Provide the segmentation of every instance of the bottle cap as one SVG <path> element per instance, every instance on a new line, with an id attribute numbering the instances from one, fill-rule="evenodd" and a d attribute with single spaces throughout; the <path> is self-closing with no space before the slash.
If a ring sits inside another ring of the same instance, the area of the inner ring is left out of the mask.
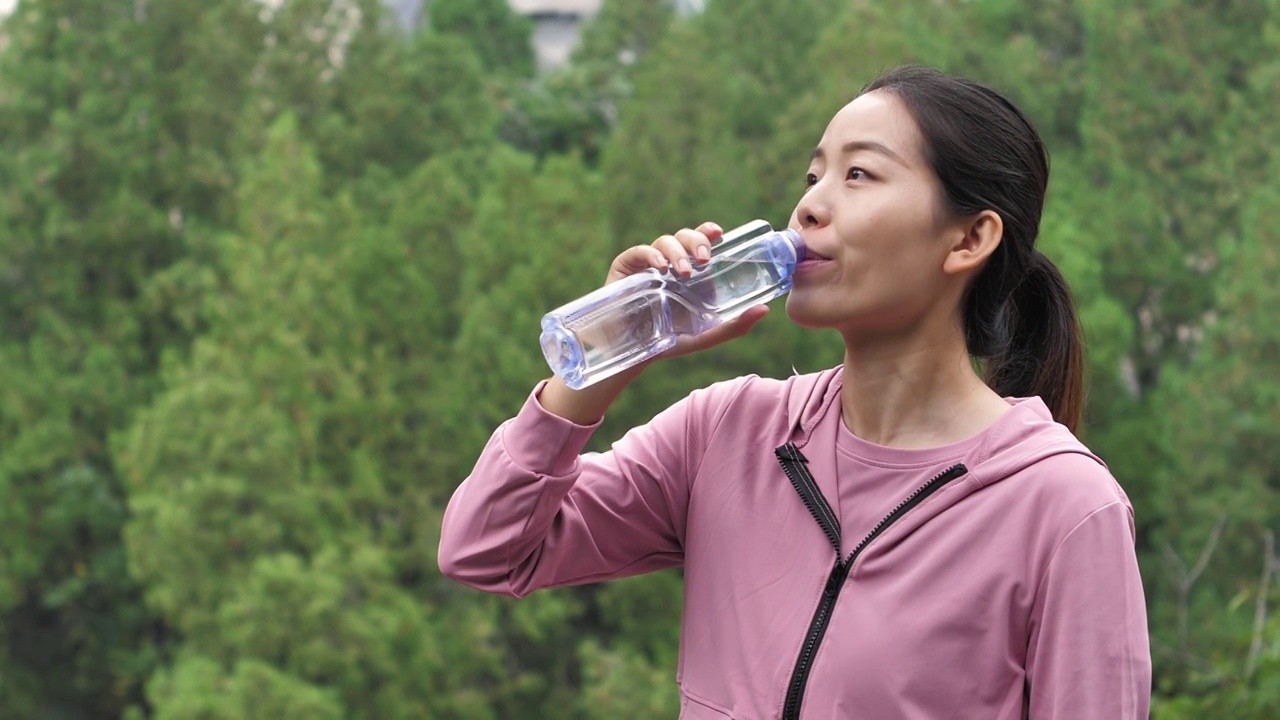
<path id="1" fill-rule="evenodd" d="M 798 231 L 790 228 L 787 228 L 777 231 L 789 240 L 795 249 L 796 253 L 796 263 L 803 262 L 807 253 L 807 248 L 802 237 Z"/>

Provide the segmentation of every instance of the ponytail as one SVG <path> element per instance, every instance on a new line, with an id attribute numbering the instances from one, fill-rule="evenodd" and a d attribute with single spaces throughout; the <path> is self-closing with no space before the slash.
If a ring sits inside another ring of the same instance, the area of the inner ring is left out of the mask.
<path id="1" fill-rule="evenodd" d="M 1076 433 L 1083 415 L 1084 397 L 1082 333 L 1068 285 L 1056 266 L 1038 251 L 1033 251 L 1024 278 L 991 316 L 975 317 L 982 303 L 969 302 L 966 326 L 971 351 L 986 359 L 986 382 L 996 392 L 1005 397 L 1039 396 L 1049 408 L 1055 420 Z"/>

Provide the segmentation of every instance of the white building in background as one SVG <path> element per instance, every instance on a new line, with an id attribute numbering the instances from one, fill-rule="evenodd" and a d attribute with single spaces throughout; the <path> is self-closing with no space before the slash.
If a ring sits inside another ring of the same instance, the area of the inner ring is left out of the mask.
<path id="1" fill-rule="evenodd" d="M 534 27 L 532 40 L 539 72 L 545 71 L 567 63 L 572 52 L 577 44 L 582 24 L 600 10 L 601 0 L 509 0 L 510 7 L 518 13 L 532 20 Z"/>
<path id="2" fill-rule="evenodd" d="M 510 8 L 533 21 L 534 29 L 532 39 L 539 71 L 545 71 L 566 64 L 577 43 L 583 23 L 599 12 L 603 0 L 508 0 Z M 406 28 L 416 27 L 426 16 L 430 0 L 384 0 Z M 684 14 L 702 12 L 707 0 L 670 0 L 677 12 Z"/>
<path id="3" fill-rule="evenodd" d="M 411 30 L 417 27 L 423 18 L 426 2 L 425 0 L 383 0 L 383 4 L 393 12 L 402 27 L 407 30 Z"/>
<path id="4" fill-rule="evenodd" d="M 539 71 L 544 71 L 566 64 L 577 43 L 582 24 L 600 10 L 602 0 L 509 0 L 509 5 L 517 12 L 531 19 L 534 23 L 533 42 Z M 671 4 L 678 13 L 687 14 L 700 12 L 704 9 L 706 0 L 670 0 Z"/>

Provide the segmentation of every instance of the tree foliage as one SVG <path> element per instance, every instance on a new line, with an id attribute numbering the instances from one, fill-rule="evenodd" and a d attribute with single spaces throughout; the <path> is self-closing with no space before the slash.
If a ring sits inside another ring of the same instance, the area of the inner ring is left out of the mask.
<path id="1" fill-rule="evenodd" d="M 1245 0 L 882 2 L 713 0 L 693 15 L 664 0 L 606 0 L 566 66 L 535 73 L 530 23 L 498 0 L 434 0 L 423 28 L 406 34 L 377 0 L 21 1 L 0 26 L 0 464 L 0 716 L 68 718 L 673 718 L 681 581 L 678 571 L 510 600 L 482 596 L 440 578 L 435 557 L 443 506 L 496 424 L 516 411 L 546 370 L 536 343 L 540 314 L 596 286 L 619 249 L 710 218 L 728 227 L 758 217 L 782 225 L 798 197 L 805 163 L 829 116 L 884 68 L 924 61 L 1004 87 L 1043 129 L 1055 165 L 1040 243 L 1071 280 L 1089 340 L 1087 442 L 1105 458 L 1135 503 L 1156 673 L 1155 718 L 1275 718 L 1280 709 L 1280 331 L 1273 319 L 1280 304 L 1280 154 L 1273 129 L 1280 84 L 1280 4 Z M 650 373 L 612 409 L 594 449 L 698 386 L 743 373 L 783 376 L 838 364 L 839 338 L 798 330 L 777 309 L 746 339 Z"/>

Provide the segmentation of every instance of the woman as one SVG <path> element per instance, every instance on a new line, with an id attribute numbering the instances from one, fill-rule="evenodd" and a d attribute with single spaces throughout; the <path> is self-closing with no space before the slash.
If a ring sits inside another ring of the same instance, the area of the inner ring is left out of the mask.
<path id="1" fill-rule="evenodd" d="M 446 510 L 438 562 L 447 576 L 481 590 L 520 596 L 540 588 L 593 582 L 682 565 L 686 584 L 678 677 L 683 718 L 1072 718 L 1146 718 L 1149 703 L 1150 661 L 1131 506 L 1103 463 L 1072 435 L 1082 410 L 1082 343 L 1069 291 L 1060 273 L 1034 247 L 1048 179 L 1047 153 L 1031 122 L 1005 98 L 986 86 L 924 68 L 902 68 L 876 80 L 832 118 L 815 151 L 791 222 L 809 249 L 785 306 L 790 319 L 802 327 L 838 330 L 847 346 L 842 367 L 780 381 L 746 376 L 696 391 L 599 454 L 579 454 L 608 407 L 643 367 L 577 392 L 552 379 L 539 384 L 517 416 L 499 427 Z M 689 259 L 705 259 L 722 229 L 710 222 L 623 252 L 610 267 L 607 282 L 652 266 L 690 272 Z M 680 342 L 670 355 L 694 352 L 742 335 L 768 311 L 761 306 L 725 326 Z M 985 380 L 974 371 L 973 357 L 983 359 Z"/>

